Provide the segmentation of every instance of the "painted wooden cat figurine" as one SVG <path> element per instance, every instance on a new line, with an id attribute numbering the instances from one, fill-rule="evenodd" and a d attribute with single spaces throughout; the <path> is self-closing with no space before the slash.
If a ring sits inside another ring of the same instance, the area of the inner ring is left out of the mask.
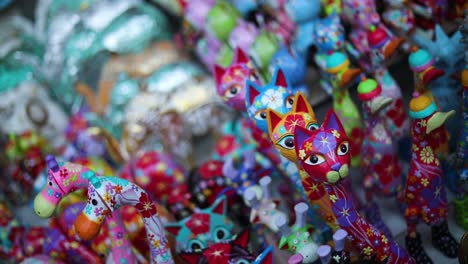
<path id="1" fill-rule="evenodd" d="M 284 157 L 296 165 L 299 171 L 299 179 L 291 178 L 299 191 L 303 188 L 310 204 L 318 206 L 318 212 L 321 218 L 333 229 L 337 230 L 336 220 L 330 208 L 331 203 L 327 197 L 324 187 L 318 183 L 307 181 L 310 177 L 298 164 L 298 160 L 295 151 L 294 137 L 293 134 L 295 127 L 299 126 L 312 130 L 319 128 L 313 109 L 308 103 L 304 95 L 297 93 L 294 98 L 291 111 L 285 114 L 282 114 L 271 109 L 267 109 L 267 119 L 270 138 L 274 145 Z"/>
<path id="2" fill-rule="evenodd" d="M 294 134 L 294 138 L 296 149 L 296 154 L 305 171 L 310 175 L 314 175 L 312 180 L 323 184 L 332 203 L 332 209 L 341 228 L 348 232 L 356 249 L 369 258 L 375 257 L 377 261 L 392 263 L 416 263 L 402 247 L 398 246 L 393 240 L 371 225 L 358 213 L 349 197 L 345 187 L 342 181 L 349 175 L 350 165 L 350 155 L 349 140 L 342 125 L 336 114 L 331 109 L 325 118 L 323 125 L 318 129 L 313 131 L 297 126 Z"/>

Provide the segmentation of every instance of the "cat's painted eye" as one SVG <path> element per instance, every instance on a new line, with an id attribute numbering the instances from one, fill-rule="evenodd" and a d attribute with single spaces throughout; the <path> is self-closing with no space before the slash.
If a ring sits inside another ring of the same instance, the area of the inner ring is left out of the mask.
<path id="1" fill-rule="evenodd" d="M 287 97 L 285 101 L 286 108 L 292 108 L 292 107 L 294 103 L 294 97 L 295 96 L 291 95 Z"/>
<path id="2" fill-rule="evenodd" d="M 216 243 L 224 241 L 230 238 L 231 235 L 229 230 L 226 228 L 221 226 L 214 228 L 213 237 L 214 235 L 213 239 Z"/>
<path id="3" fill-rule="evenodd" d="M 267 118 L 267 114 L 265 110 L 259 110 L 261 111 L 257 111 L 255 115 L 255 118 L 259 120 L 265 120 Z"/>
<path id="4" fill-rule="evenodd" d="M 294 149 L 294 137 L 291 135 L 285 137 L 278 142 L 279 145 L 287 149 Z"/>
<path id="5" fill-rule="evenodd" d="M 205 247 L 206 249 L 205 242 L 204 244 L 201 240 L 195 239 L 193 239 L 189 241 L 187 245 L 188 245 L 188 249 L 192 251 L 190 252 L 201 252 Z"/>
<path id="6" fill-rule="evenodd" d="M 313 155 L 312 155 L 305 160 L 305 163 L 309 165 L 318 165 L 324 162 L 325 162 L 325 158 L 321 155 L 319 154 L 315 154 Z"/>
<path id="7" fill-rule="evenodd" d="M 312 131 L 315 130 L 316 130 L 320 127 L 316 124 L 311 124 L 306 128 Z"/>
<path id="8" fill-rule="evenodd" d="M 339 145 L 337 150 L 337 154 L 341 156 L 347 154 L 349 150 L 349 143 L 346 141 L 343 142 Z"/>
<path id="9" fill-rule="evenodd" d="M 243 85 L 238 84 L 234 84 L 228 88 L 225 92 L 224 96 L 227 98 L 232 98 L 239 94 L 241 92 L 242 86 Z"/>

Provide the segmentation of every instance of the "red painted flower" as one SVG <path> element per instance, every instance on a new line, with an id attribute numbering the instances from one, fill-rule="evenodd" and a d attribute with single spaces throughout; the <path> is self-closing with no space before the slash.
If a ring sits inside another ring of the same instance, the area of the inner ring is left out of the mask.
<path id="1" fill-rule="evenodd" d="M 238 147 L 235 136 L 229 135 L 225 135 L 220 139 L 218 143 L 215 147 L 216 152 L 219 156 L 223 157 L 227 155 L 233 151 Z"/>
<path id="2" fill-rule="evenodd" d="M 401 168 L 398 162 L 398 157 L 392 155 L 386 154 L 388 155 L 384 155 L 380 162 L 375 166 L 375 171 L 380 180 L 383 185 L 386 185 L 395 180 L 393 179 L 399 178 L 401 172 Z"/>
<path id="3" fill-rule="evenodd" d="M 207 263 L 229 263 L 230 256 L 231 250 L 231 245 L 227 243 L 219 243 L 211 246 L 204 251 L 203 254 L 207 261 Z"/>
<path id="4" fill-rule="evenodd" d="M 397 99 L 394 104 L 390 107 L 387 113 L 387 116 L 391 119 L 392 119 L 395 124 L 397 127 L 401 127 L 403 124 L 406 118 L 406 113 L 405 113 L 403 104 L 402 99 Z"/>
<path id="5" fill-rule="evenodd" d="M 311 200 L 317 200 L 322 198 L 325 194 L 325 190 L 322 185 L 313 180 L 312 177 L 308 176 L 309 177 L 305 177 L 302 181 L 302 184 L 304 188 L 306 193 Z"/>
<path id="6" fill-rule="evenodd" d="M 193 234 L 193 235 L 197 236 L 201 234 L 207 233 L 209 231 L 210 219 L 210 215 L 205 213 L 196 213 L 192 215 L 192 217 L 186 222 L 186 226 L 190 229 Z"/>
<path id="7" fill-rule="evenodd" d="M 293 132 L 296 126 L 305 127 L 305 122 L 302 115 L 296 114 L 292 115 L 288 115 L 285 120 L 285 127 L 288 132 Z"/>
<path id="8" fill-rule="evenodd" d="M 224 162 L 220 161 L 210 160 L 201 165 L 198 170 L 202 178 L 207 179 L 218 176 L 223 175 L 222 170 Z"/>
<path id="9" fill-rule="evenodd" d="M 147 194 L 143 192 L 140 197 L 139 200 L 139 201 L 136 205 L 136 207 L 142 215 L 145 218 L 149 218 L 154 215 L 157 214 L 157 209 L 155 205 L 151 199 L 149 198 Z"/>
<path id="10" fill-rule="evenodd" d="M 64 178 L 68 177 L 68 170 L 65 168 L 61 168 L 59 172 L 61 177 Z"/>

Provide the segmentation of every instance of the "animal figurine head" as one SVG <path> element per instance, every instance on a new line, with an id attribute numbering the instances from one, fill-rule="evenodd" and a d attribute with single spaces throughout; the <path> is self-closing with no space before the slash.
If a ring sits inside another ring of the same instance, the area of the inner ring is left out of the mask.
<path id="1" fill-rule="evenodd" d="M 301 126 L 311 130 L 315 130 L 319 127 L 313 110 L 304 95 L 300 93 L 295 94 L 292 110 L 284 115 L 276 112 L 270 109 L 267 109 L 267 118 L 269 135 L 271 140 L 280 153 L 289 160 L 297 163 L 297 158 L 295 153 L 294 136 L 293 137 L 295 126 Z"/>
<path id="2" fill-rule="evenodd" d="M 255 123 L 257 127 L 265 133 L 268 133 L 267 116 L 267 109 L 271 109 L 281 114 L 285 114 L 291 111 L 294 101 L 294 96 L 291 90 L 290 84 L 282 70 L 278 67 L 277 67 L 269 84 L 263 86 L 259 86 L 250 81 L 247 81 L 246 100 L 246 105 L 248 114 L 251 120 Z"/>
<path id="3" fill-rule="evenodd" d="M 416 46 L 411 53 L 409 57 L 409 64 L 411 69 L 416 75 L 416 82 L 421 83 L 425 86 L 429 84 L 430 82 L 439 78 L 444 75 L 444 71 L 439 69 L 434 66 L 434 57 L 427 50 L 423 49 L 418 49 Z M 417 92 L 426 92 L 417 88 L 420 87 L 415 87 L 417 90 Z"/>
<path id="4" fill-rule="evenodd" d="M 262 30 L 253 43 L 249 51 L 249 54 L 252 58 L 255 64 L 263 71 L 267 70 L 271 60 L 275 53 L 279 50 L 280 46 L 280 42 L 278 37 L 274 33 L 264 30 Z"/>
<path id="5" fill-rule="evenodd" d="M 137 185 L 121 178 L 115 177 L 98 177 L 93 171 L 88 171 L 82 176 L 88 180 L 88 200 L 86 206 L 77 217 L 74 224 L 74 230 L 79 237 L 84 240 L 89 240 L 94 238 L 98 233 L 105 218 L 110 216 L 116 210 L 124 205 L 130 205 L 136 207 L 143 218 L 145 226 L 146 234 L 151 255 L 151 263 L 174 263 L 172 257 L 165 231 L 156 205 L 145 191 Z"/>
<path id="6" fill-rule="evenodd" d="M 278 228 L 275 223 L 276 219 L 281 216 L 286 217 L 286 214 L 278 209 L 279 201 L 272 199 L 271 194 L 270 187 L 272 180 L 270 176 L 264 176 L 259 182 L 260 186 L 254 186 L 250 187 L 244 192 L 243 197 L 245 202 L 251 209 L 250 219 L 249 219 L 251 223 L 261 223 L 265 225 L 274 232 L 278 232 Z"/>
<path id="7" fill-rule="evenodd" d="M 343 0 L 343 10 L 342 14 L 347 23 L 351 23 L 355 27 L 361 29 L 367 29 L 370 25 L 375 24 L 380 22 L 380 17 L 377 11 L 374 0 Z"/>
<path id="8" fill-rule="evenodd" d="M 322 6 L 320 0 L 292 0 L 286 2 L 285 8 L 288 15 L 290 19 L 292 19 L 295 23 L 300 24 L 306 23 L 312 20 L 315 20 L 319 15 L 321 11 Z"/>
<path id="9" fill-rule="evenodd" d="M 205 22 L 209 12 L 211 9 L 215 4 L 216 0 L 195 0 L 193 1 L 187 1 L 187 4 L 184 10 L 185 19 L 196 29 L 200 31 L 202 31 L 203 30 L 205 26 Z"/>
<path id="10" fill-rule="evenodd" d="M 181 256 L 188 264 L 202 264 L 231 263 L 242 264 L 246 263 L 259 264 L 273 264 L 273 249 L 270 245 L 261 253 L 256 257 L 252 254 L 248 248 L 249 238 L 249 231 L 245 231 L 235 237 L 236 238 L 228 242 L 223 242 L 212 244 L 207 248 L 200 252 L 182 253 Z"/>
<path id="11" fill-rule="evenodd" d="M 381 95 L 382 91 L 381 87 L 375 80 L 371 79 L 363 79 L 358 86 L 358 98 L 362 101 L 363 105 L 363 112 L 368 115 L 379 115 L 380 111 L 384 109 L 392 103 L 392 99 Z"/>
<path id="12" fill-rule="evenodd" d="M 246 81 L 249 80 L 260 86 L 261 84 L 255 69 L 252 66 L 248 57 L 241 48 L 236 48 L 234 61 L 227 69 L 215 64 L 213 69 L 218 95 L 221 96 L 224 102 L 236 110 L 243 112 L 246 110 L 245 102 L 246 86 Z"/>
<path id="13" fill-rule="evenodd" d="M 224 0 L 217 0 L 213 7 L 209 11 L 206 18 L 204 27 L 206 31 L 216 37 L 222 41 L 227 41 L 231 32 L 236 26 L 241 17 L 239 13 L 228 1 Z"/>
<path id="14" fill-rule="evenodd" d="M 348 87 L 352 83 L 354 82 L 357 77 L 361 74 L 361 70 L 359 69 L 350 68 L 350 62 L 348 58 L 344 53 L 340 52 L 333 52 L 332 54 L 327 56 L 326 61 L 326 71 L 333 76 L 332 83 L 335 87 L 344 89 Z"/>
<path id="15" fill-rule="evenodd" d="M 338 50 L 343 48 L 345 44 L 345 31 L 340 19 L 340 17 L 335 13 L 333 13 L 327 17 L 320 19 L 317 21 L 313 31 L 313 36 L 314 42 L 317 48 L 319 53 L 327 53 L 331 51 Z"/>
<path id="16" fill-rule="evenodd" d="M 382 23 L 375 25 L 371 25 L 367 33 L 367 40 L 370 48 L 377 56 L 383 60 L 386 60 L 392 56 L 396 52 L 398 48 L 403 42 L 402 38 L 392 36 L 387 32 Z"/>
<path id="17" fill-rule="evenodd" d="M 176 237 L 177 244 L 176 246 L 178 251 L 193 252 L 200 252 L 211 244 L 228 241 L 232 239 L 233 233 L 232 235 L 233 224 L 227 216 L 227 200 L 225 196 L 220 197 L 209 208 L 203 209 L 176 223 L 170 223 L 165 225 L 165 229 Z"/>
<path id="18" fill-rule="evenodd" d="M 301 165 L 308 174 L 314 175 L 313 180 L 327 184 L 335 184 L 342 179 L 348 176 L 350 164 L 350 157 L 349 140 L 339 119 L 333 111 L 329 110 L 322 125 L 319 129 L 312 131 L 302 127 L 297 126 L 294 133 L 295 146 L 296 154 Z"/>
<path id="19" fill-rule="evenodd" d="M 305 57 L 300 54 L 295 48 L 283 45 L 275 54 L 271 59 L 269 70 L 270 74 L 273 75 L 277 67 L 280 67 L 292 86 L 304 85 L 305 81 L 307 68 Z"/>
<path id="20" fill-rule="evenodd" d="M 231 47 L 239 48 L 245 51 L 248 51 L 252 45 L 259 34 L 259 30 L 254 24 L 247 22 L 243 20 L 240 20 L 235 28 L 234 28 L 229 36 L 228 42 Z"/>
<path id="21" fill-rule="evenodd" d="M 317 252 L 318 246 L 314 241 L 312 225 L 306 225 L 306 217 L 309 206 L 305 203 L 302 202 L 295 205 L 294 209 L 296 214 L 296 223 L 291 227 L 287 226 L 287 221 L 285 217 L 278 217 L 275 223 L 280 230 L 281 236 L 278 246 L 283 249 L 286 249 L 291 252 L 302 257 L 302 263 L 306 264 L 309 263 L 314 263 L 318 258 Z"/>
<path id="22" fill-rule="evenodd" d="M 443 126 L 447 119 L 451 117 L 455 114 L 454 110 L 447 112 L 442 112 L 438 111 L 438 108 L 434 101 L 429 97 L 425 95 L 420 95 L 410 100 L 410 108 L 409 115 L 413 120 L 411 129 L 413 138 L 415 140 L 421 141 L 429 137 L 430 134 L 437 129 Z"/>
<path id="23" fill-rule="evenodd" d="M 47 184 L 43 187 L 42 191 L 38 194 L 34 200 L 34 208 L 37 215 L 46 218 L 50 217 L 53 213 L 58 204 L 65 195 L 73 191 L 78 189 L 79 185 L 85 187 L 86 183 L 82 175 L 87 172 L 93 173 L 86 167 L 76 164 L 68 162 L 64 163 L 58 163 L 53 155 L 47 155 L 46 160 L 48 169 L 47 180 Z"/>

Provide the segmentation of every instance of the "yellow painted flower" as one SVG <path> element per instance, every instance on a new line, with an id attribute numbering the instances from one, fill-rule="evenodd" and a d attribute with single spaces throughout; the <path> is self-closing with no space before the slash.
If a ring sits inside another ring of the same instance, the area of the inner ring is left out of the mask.
<path id="1" fill-rule="evenodd" d="M 369 246 L 363 249 L 364 253 L 365 254 L 369 256 L 371 256 L 373 252 L 373 249 Z"/>
<path id="2" fill-rule="evenodd" d="M 299 157 L 300 159 L 304 159 L 306 155 L 305 151 L 303 150 L 305 149 L 300 149 L 299 152 Z"/>
<path id="3" fill-rule="evenodd" d="M 429 182 L 427 178 L 423 178 L 422 180 L 421 178 L 421 183 L 424 187 L 428 187 L 426 186 L 430 183 Z"/>
<path id="4" fill-rule="evenodd" d="M 388 240 L 386 236 L 384 235 L 382 235 L 381 238 L 382 238 L 382 242 L 385 244 L 389 243 L 388 242 Z"/>
<path id="5" fill-rule="evenodd" d="M 332 133 L 334 137 L 339 138 L 340 136 L 340 135 L 337 130 L 332 130 Z"/>
<path id="6" fill-rule="evenodd" d="M 423 162 L 427 164 L 428 164 L 434 161 L 434 155 L 432 150 L 431 147 L 427 146 L 423 148 L 420 154 L 420 157 Z"/>
<path id="7" fill-rule="evenodd" d="M 310 142 L 306 142 L 304 146 L 304 147 L 306 151 L 310 151 L 312 148 L 312 144 Z"/>
<path id="8" fill-rule="evenodd" d="M 154 242 L 152 243 L 153 247 L 158 248 L 160 245 L 160 241 L 156 239 L 152 241 Z"/>
<path id="9" fill-rule="evenodd" d="M 103 197 L 106 202 L 109 202 L 111 200 L 112 196 L 111 197 L 110 193 L 106 192 Z"/>
<path id="10" fill-rule="evenodd" d="M 371 228 L 367 228 L 366 232 L 368 236 L 372 236 L 373 232 Z"/>
<path id="11" fill-rule="evenodd" d="M 336 195 L 330 195 L 329 197 L 332 202 L 335 203 L 337 199 Z"/>

